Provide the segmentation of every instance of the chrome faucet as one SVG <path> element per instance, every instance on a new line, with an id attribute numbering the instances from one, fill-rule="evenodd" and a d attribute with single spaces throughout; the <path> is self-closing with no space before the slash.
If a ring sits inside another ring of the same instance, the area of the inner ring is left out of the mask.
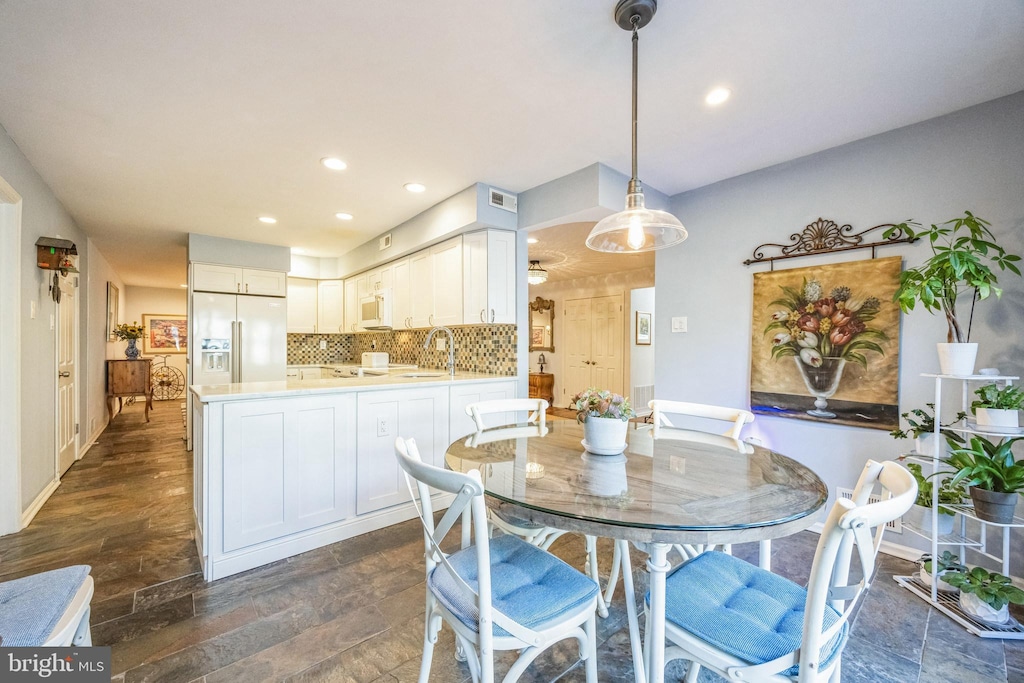
<path id="1" fill-rule="evenodd" d="M 451 376 L 454 377 L 455 373 L 454 348 L 454 336 L 452 330 L 445 326 L 434 326 L 429 332 L 424 344 L 423 349 L 430 349 L 430 344 L 436 332 L 441 331 L 447 333 L 448 338 L 447 342 L 448 346 L 448 359 L 447 368 Z"/>

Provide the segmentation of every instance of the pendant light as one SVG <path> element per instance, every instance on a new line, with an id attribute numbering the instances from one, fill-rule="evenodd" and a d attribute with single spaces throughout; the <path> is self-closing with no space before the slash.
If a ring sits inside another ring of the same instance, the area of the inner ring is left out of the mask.
<path id="1" fill-rule="evenodd" d="M 657 10 L 657 0 L 620 0 L 615 9 L 615 21 L 622 28 L 632 32 L 632 176 L 629 182 L 624 210 L 602 219 L 593 228 L 586 241 L 586 246 L 593 250 L 612 253 L 626 253 L 650 251 L 676 245 L 687 239 L 687 231 L 678 219 L 668 212 L 646 208 L 642 186 L 638 178 L 637 167 L 637 92 L 638 70 L 638 30 L 649 23 Z"/>
<path id="2" fill-rule="evenodd" d="M 547 271 L 540 266 L 540 262 L 537 260 L 531 260 L 528 270 L 527 279 L 529 285 L 538 285 L 546 282 L 548 275 Z"/>

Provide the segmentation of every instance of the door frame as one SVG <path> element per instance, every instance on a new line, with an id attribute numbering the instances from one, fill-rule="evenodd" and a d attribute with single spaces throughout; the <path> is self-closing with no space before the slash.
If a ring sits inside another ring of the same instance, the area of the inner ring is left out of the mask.
<path id="1" fill-rule="evenodd" d="M 73 417 L 75 425 L 74 444 L 74 455 L 71 466 L 82 458 L 80 421 L 81 409 L 80 403 L 81 389 L 80 381 L 82 375 L 80 367 L 81 325 L 80 274 L 69 274 L 65 279 L 70 283 L 75 291 L 72 298 L 74 302 L 72 339 L 73 339 L 74 390 L 72 402 L 74 413 Z M 65 473 L 60 468 L 60 427 L 61 419 L 59 377 L 55 383 L 54 406 L 54 437 L 54 480 L 59 481 Z M 61 303 L 54 302 L 55 321 L 54 330 L 54 348 L 55 352 L 53 372 L 57 374 L 60 364 L 60 337 L 61 327 L 59 307 L 66 304 L 63 295 Z"/>
<path id="2" fill-rule="evenodd" d="M 15 296 L 0 296 L 0 388 L 0 434 L 4 435 L 0 442 L 0 535 L 18 532 L 22 527 L 21 463 L 21 411 L 20 407 L 21 379 L 21 261 L 21 235 L 22 197 L 0 176 L 0 291 L 15 292 Z"/>

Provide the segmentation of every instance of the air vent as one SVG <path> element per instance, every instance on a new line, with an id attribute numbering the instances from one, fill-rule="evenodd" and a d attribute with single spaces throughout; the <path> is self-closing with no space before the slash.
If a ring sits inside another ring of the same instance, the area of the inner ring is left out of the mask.
<path id="1" fill-rule="evenodd" d="M 511 212 L 513 214 L 517 213 L 517 195 L 490 188 L 489 191 L 489 205 Z"/>
<path id="2" fill-rule="evenodd" d="M 379 250 L 382 251 L 387 249 L 391 247 L 392 241 L 392 235 L 393 234 L 389 233 L 379 238 Z"/>
<path id="3" fill-rule="evenodd" d="M 886 530 L 896 533 L 902 533 L 902 517 L 901 517 L 886 523 Z M 852 499 L 853 495 L 853 490 L 847 488 L 837 487 L 836 491 L 838 498 Z M 876 494 L 870 494 L 868 503 L 873 503 L 880 502 L 881 498 Z"/>

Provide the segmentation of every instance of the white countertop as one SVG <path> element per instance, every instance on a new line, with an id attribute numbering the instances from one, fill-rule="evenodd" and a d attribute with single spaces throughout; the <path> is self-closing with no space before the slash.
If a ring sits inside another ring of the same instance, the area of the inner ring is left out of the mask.
<path id="1" fill-rule="evenodd" d="M 406 372 L 393 372 L 387 375 L 358 377 L 354 376 L 303 380 L 291 379 L 282 381 L 205 385 L 193 385 L 190 389 L 199 402 L 230 401 L 234 400 L 268 398 L 362 391 L 368 389 L 387 389 L 414 386 L 449 386 L 454 383 L 473 382 L 514 381 L 518 377 L 474 372 L 456 372 L 453 378 L 444 370 L 426 369 L 408 370 L 408 374 L 428 374 L 437 376 L 403 377 Z"/>

